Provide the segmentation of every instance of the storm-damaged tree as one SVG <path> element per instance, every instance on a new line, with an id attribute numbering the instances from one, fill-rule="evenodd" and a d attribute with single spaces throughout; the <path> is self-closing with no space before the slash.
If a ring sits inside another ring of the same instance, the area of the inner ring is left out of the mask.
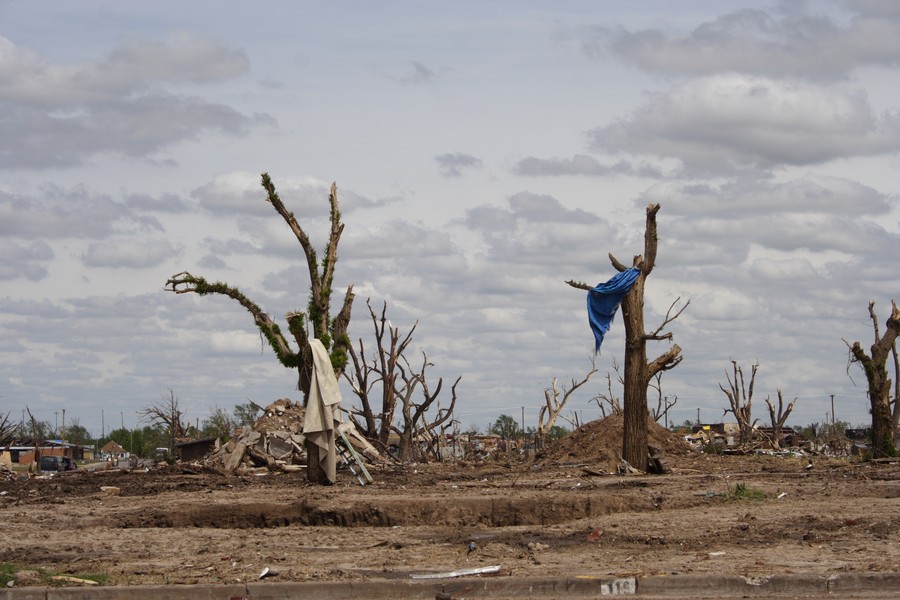
<path id="1" fill-rule="evenodd" d="M 553 429 L 558 418 L 572 394 L 590 380 L 591 376 L 597 372 L 595 357 L 591 357 L 591 369 L 580 382 L 572 378 L 568 388 L 564 384 L 561 392 L 558 386 L 558 380 L 554 377 L 551 382 L 551 387 L 544 390 L 545 404 L 539 409 L 537 435 L 538 443 L 542 445 L 547 441 L 549 432 Z M 562 399 L 559 398 L 562 392 Z"/>
<path id="2" fill-rule="evenodd" d="M 170 455 L 174 452 L 175 446 L 178 440 L 187 436 L 189 424 L 184 421 L 184 414 L 180 407 L 180 400 L 174 391 L 170 387 L 164 395 L 161 401 L 151 406 L 138 411 L 140 417 L 152 426 L 162 428 L 166 433 Z"/>
<path id="3" fill-rule="evenodd" d="M 620 398 L 613 389 L 612 384 L 612 374 L 608 371 L 606 375 L 607 385 L 607 390 L 596 395 L 591 400 L 597 404 L 601 412 L 601 418 L 605 418 L 608 416 L 618 415 L 622 414 L 622 410 Z M 624 385 L 624 380 L 621 374 L 619 365 L 614 356 L 612 366 L 615 373 L 617 382 L 620 386 Z M 609 410 L 609 415 L 606 414 Z"/>
<path id="4" fill-rule="evenodd" d="M 310 279 L 310 292 L 306 311 L 290 312 L 285 317 L 290 335 L 296 344 L 296 349 L 272 318 L 237 288 L 222 282 L 208 282 L 205 278 L 186 272 L 176 274 L 167 281 L 166 289 L 178 294 L 193 293 L 200 295 L 219 294 L 233 299 L 250 312 L 259 331 L 266 339 L 283 367 L 298 370 L 298 389 L 302 392 L 305 404 L 308 400 L 312 371 L 312 352 L 308 342 L 309 334 L 307 320 L 312 329 L 312 337 L 319 339 L 330 354 L 331 363 L 336 377 L 340 377 L 347 363 L 347 352 L 351 344 L 347 332 L 351 316 L 353 298 L 352 285 L 347 288 L 341 308 L 335 317 L 331 319 L 331 296 L 339 241 L 344 228 L 339 209 L 336 185 L 332 184 L 329 197 L 330 207 L 330 234 L 321 262 L 308 236 L 298 223 L 293 213 L 287 210 L 267 173 L 262 173 L 260 182 L 266 193 L 266 199 L 289 227 L 304 251 Z M 313 466 L 307 470 L 308 480 L 323 483 L 325 474 L 318 468 L 318 447 L 307 440 L 306 447 L 309 464 Z"/>
<path id="5" fill-rule="evenodd" d="M 668 413 L 677 403 L 678 398 L 677 395 L 664 395 L 662 384 L 662 370 L 654 376 L 653 381 L 649 386 L 656 392 L 657 398 L 657 405 L 655 409 L 650 409 L 650 416 L 658 423 L 661 418 L 664 419 L 664 427 L 668 429 Z"/>
<path id="6" fill-rule="evenodd" d="M 886 323 L 886 329 L 883 337 L 879 331 L 878 320 L 874 310 L 874 301 L 870 301 L 868 307 L 873 326 L 875 340 L 868 355 L 862 348 L 860 342 L 856 341 L 851 345 L 844 340 L 849 349 L 849 363 L 858 363 L 864 371 L 867 379 L 872 421 L 872 431 L 871 450 L 873 459 L 898 455 L 895 440 L 897 433 L 895 420 L 891 412 L 891 381 L 888 376 L 887 365 L 888 354 L 894 353 L 895 379 L 900 379 L 896 354 L 896 341 L 900 333 L 900 310 L 892 300 L 892 312 Z M 893 404 L 896 413 L 900 386 L 895 384 Z"/>
<path id="7" fill-rule="evenodd" d="M 752 432 L 758 420 L 752 420 L 752 400 L 755 383 L 755 378 L 759 367 L 759 363 L 754 363 L 751 368 L 751 376 L 748 389 L 745 383 L 744 375 L 741 367 L 732 358 L 733 376 L 726 371 L 726 376 L 729 386 L 728 390 L 719 383 L 720 389 L 724 392 L 729 401 L 730 408 L 724 409 L 724 414 L 732 413 L 737 421 L 739 429 L 739 439 L 741 444 L 748 443 L 752 437 Z"/>
<path id="8" fill-rule="evenodd" d="M 773 433 L 772 445 L 775 450 L 780 449 L 781 433 L 788 418 L 791 413 L 798 398 L 796 397 L 786 406 L 784 407 L 782 391 L 777 389 L 778 404 L 777 409 L 768 396 L 765 399 L 769 412 Z"/>
<path id="9" fill-rule="evenodd" d="M 387 303 L 383 304 L 380 316 L 372 309 L 371 300 L 366 299 L 375 334 L 375 350 L 368 357 L 363 339 L 358 339 L 358 350 L 352 346 L 348 350 L 353 366 L 351 374 L 344 374 L 361 406 L 350 410 L 350 418 L 362 434 L 383 453 L 387 454 L 391 432 L 399 436 L 398 458 L 404 461 L 423 458 L 414 440 L 424 440 L 430 447 L 434 447 L 433 440 L 443 426 L 451 421 L 457 397 L 456 389 L 461 377 L 457 378 L 452 387 L 449 407 L 441 408 L 438 400 L 444 381 L 439 377 L 435 390 L 431 390 L 426 377 L 426 369 L 432 365 L 423 350 L 421 367 L 414 369 L 405 354 L 418 323 L 417 321 L 402 339 L 399 328 L 392 325 L 386 316 Z M 436 414 L 429 420 L 428 412 L 435 405 L 437 409 Z M 400 417 L 395 424 L 395 416 Z"/>
<path id="10" fill-rule="evenodd" d="M 663 329 L 680 315 L 690 303 L 689 300 L 672 314 L 680 299 L 676 299 L 670 307 L 664 321 L 655 331 L 647 334 L 644 330 L 644 316 L 643 312 L 645 280 L 653 270 L 657 253 L 658 237 L 656 215 L 660 208 L 660 204 L 649 204 L 646 209 L 646 222 L 644 238 L 644 254 L 633 256 L 632 266 L 640 271 L 637 278 L 621 304 L 626 335 L 625 347 L 623 408 L 624 422 L 622 458 L 633 467 L 647 472 L 649 460 L 647 391 L 649 382 L 658 372 L 672 369 L 682 361 L 681 347 L 674 343 L 665 353 L 648 363 L 646 346 L 648 341 L 672 340 L 672 332 L 661 333 Z M 613 267 L 621 273 L 629 269 L 610 253 L 609 258 Z M 589 291 L 593 288 L 584 282 L 565 281 L 570 286 Z"/>

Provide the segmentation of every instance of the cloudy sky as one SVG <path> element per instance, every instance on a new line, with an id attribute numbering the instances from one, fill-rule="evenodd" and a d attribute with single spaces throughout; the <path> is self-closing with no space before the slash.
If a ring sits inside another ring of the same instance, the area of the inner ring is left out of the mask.
<path id="1" fill-rule="evenodd" d="M 882 327 L 893 299 L 900 301 L 900 160 L 900 4 L 892 0 L 627 2 L 431 1 L 222 3 L 218 2 L 0 2 L 0 409 L 18 419 L 26 405 L 40 420 L 77 419 L 94 433 L 138 425 L 137 412 L 174 390 L 192 421 L 250 399 L 262 405 L 284 396 L 299 400 L 295 377 L 264 347 L 248 313 L 231 300 L 165 293 L 166 278 L 185 270 L 237 286 L 276 318 L 305 307 L 309 282 L 300 247 L 264 198 L 258 175 L 269 172 L 284 200 L 319 247 L 326 241 L 329 185 L 336 181 L 345 224 L 335 287 L 355 286 L 352 338 L 373 341 L 366 299 L 405 332 L 417 321 L 413 360 L 427 353 L 432 384 L 460 377 L 457 417 L 463 426 L 485 426 L 503 412 L 534 426 L 547 386 L 582 378 L 590 368 L 593 345 L 582 292 L 565 285 L 567 278 L 598 284 L 614 274 L 607 253 L 627 263 L 641 251 L 646 205 L 660 202 L 658 264 L 647 282 L 646 322 L 652 330 L 677 298 L 691 306 L 670 328 L 685 360 L 662 378 L 665 395 L 678 398 L 670 420 L 720 421 L 726 400 L 720 388 L 734 359 L 748 371 L 758 361 L 754 416 L 766 419 L 764 397 L 799 397 L 792 424 L 826 420 L 833 393 L 837 416 L 854 424 L 868 420 L 864 375 L 848 365 L 845 341 L 873 342 L 867 304 L 873 299 Z M 600 414 L 592 398 L 607 390 L 606 374 L 623 358 L 624 331 L 618 318 L 597 359 L 598 374 L 569 401 L 584 420 Z M 667 350 L 666 342 L 649 345 L 651 358 Z"/>

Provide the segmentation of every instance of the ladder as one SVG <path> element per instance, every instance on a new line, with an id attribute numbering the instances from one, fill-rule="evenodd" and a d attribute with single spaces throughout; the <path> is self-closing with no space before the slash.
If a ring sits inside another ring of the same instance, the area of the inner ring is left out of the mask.
<path id="1" fill-rule="evenodd" d="M 341 458 L 348 468 L 354 474 L 361 485 L 374 482 L 365 466 L 363 461 L 350 442 L 343 431 L 337 428 L 337 432 L 340 437 L 335 440 L 336 449 Z"/>

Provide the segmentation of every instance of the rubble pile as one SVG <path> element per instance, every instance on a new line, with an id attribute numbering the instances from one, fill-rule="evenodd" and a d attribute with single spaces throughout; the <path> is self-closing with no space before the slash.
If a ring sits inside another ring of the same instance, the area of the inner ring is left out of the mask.
<path id="1" fill-rule="evenodd" d="M 239 430 L 237 434 L 206 457 L 203 464 L 232 474 L 259 474 L 271 471 L 294 471 L 306 469 L 307 459 L 304 444 L 303 425 L 305 410 L 303 406 L 286 398 L 277 400 L 265 408 L 262 415 L 250 427 Z M 344 434 L 358 453 L 375 464 L 387 462 L 350 423 L 342 423 L 337 426 Z"/>
<path id="2" fill-rule="evenodd" d="M 264 471 L 280 470 L 287 471 L 299 469 L 307 463 L 304 447 L 303 424 L 304 408 L 288 399 L 279 399 L 265 408 L 263 414 L 255 421 L 251 427 L 240 430 L 233 438 L 206 457 L 205 463 L 210 466 L 216 466 L 229 473 L 242 474 Z"/>

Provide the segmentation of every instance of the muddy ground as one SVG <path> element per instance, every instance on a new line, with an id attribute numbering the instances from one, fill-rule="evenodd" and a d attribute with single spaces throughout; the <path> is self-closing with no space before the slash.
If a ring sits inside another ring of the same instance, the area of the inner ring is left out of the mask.
<path id="1" fill-rule="evenodd" d="M 338 484 L 328 487 L 309 485 L 301 473 L 227 477 L 198 465 L 175 465 L 141 472 L 81 470 L 44 479 L 0 480 L 0 562 L 73 574 L 107 574 L 108 584 L 227 583 L 254 581 L 267 566 L 273 581 L 340 580 L 392 578 L 497 565 L 501 574 L 531 576 L 591 574 L 617 576 L 702 573 L 745 575 L 900 571 L 900 465 L 815 457 L 783 456 L 717 456 L 690 451 L 669 440 L 657 440 L 673 473 L 659 476 L 599 474 L 615 470 L 594 439 L 601 431 L 578 433 L 538 459 L 405 465 L 371 469 L 376 483 L 362 487 L 348 471 L 340 471 Z"/>

